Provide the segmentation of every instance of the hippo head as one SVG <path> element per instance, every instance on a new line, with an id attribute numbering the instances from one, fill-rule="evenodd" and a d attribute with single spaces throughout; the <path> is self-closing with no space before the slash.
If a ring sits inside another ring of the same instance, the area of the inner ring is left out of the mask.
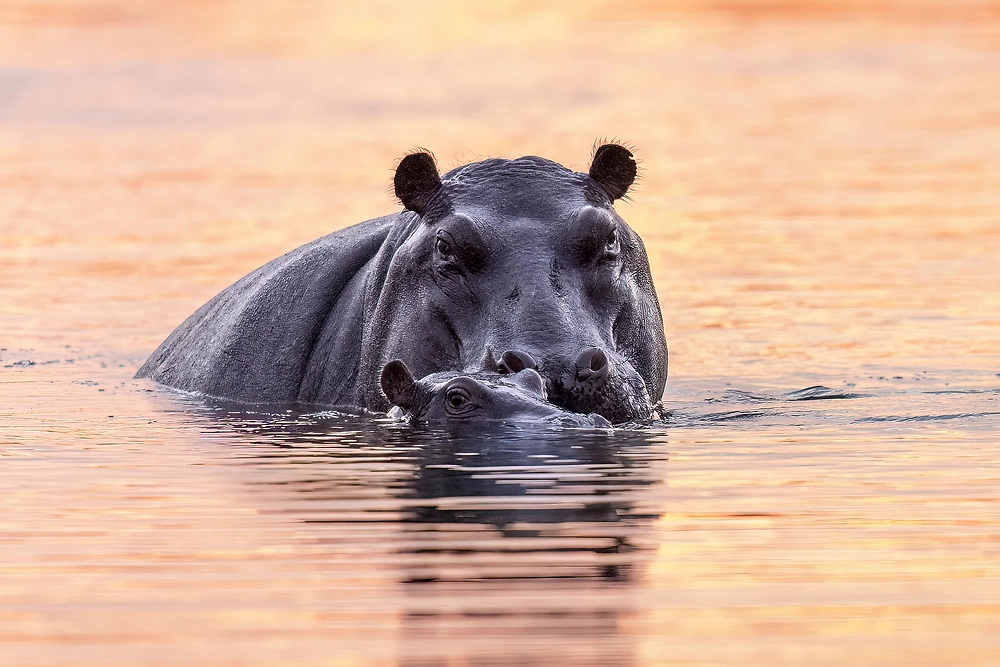
<path id="1" fill-rule="evenodd" d="M 440 372 L 415 380 L 406 365 L 401 360 L 393 360 L 383 368 L 380 378 L 382 391 L 394 407 L 390 411 L 390 416 L 407 417 L 413 421 L 434 423 L 484 421 L 522 422 L 570 427 L 610 428 L 610 423 L 601 415 L 594 413 L 587 415 L 565 411 L 546 401 L 546 391 L 541 376 L 532 368 L 509 374 L 489 373 L 464 374 L 458 371 Z"/>
<path id="2" fill-rule="evenodd" d="M 403 158 L 395 173 L 395 193 L 412 215 L 393 250 L 377 292 L 368 292 L 371 315 L 366 325 L 360 372 L 377 379 L 381 368 L 391 360 L 402 359 L 420 377 L 445 369 L 469 373 L 515 373 L 529 367 L 542 376 L 551 403 L 579 413 L 595 412 L 615 423 L 648 417 L 667 380 L 667 352 L 662 320 L 643 243 L 611 205 L 626 194 L 637 173 L 632 152 L 616 143 L 598 147 L 588 173 L 578 173 L 544 158 L 490 159 L 460 167 L 440 177 L 431 154 L 422 151 Z M 369 407 L 388 408 L 376 385 L 365 390 Z"/>

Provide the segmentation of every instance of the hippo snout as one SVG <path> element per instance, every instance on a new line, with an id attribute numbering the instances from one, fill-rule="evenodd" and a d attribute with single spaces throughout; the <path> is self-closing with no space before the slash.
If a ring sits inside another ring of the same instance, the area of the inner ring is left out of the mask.
<path id="1" fill-rule="evenodd" d="M 589 347 L 580 352 L 572 362 L 561 366 L 557 363 L 548 366 L 546 375 L 549 392 L 549 400 L 565 409 L 584 414 L 596 413 L 612 423 L 620 423 L 645 418 L 651 410 L 652 406 L 645 382 L 626 360 L 619 355 L 607 352 L 601 347 Z"/>
<path id="2" fill-rule="evenodd" d="M 506 374 L 512 374 L 520 372 L 526 369 L 532 369 L 537 370 L 538 367 L 536 362 L 532 356 L 526 352 L 518 350 L 509 350 L 504 352 L 499 363 L 499 372 Z"/>
<path id="3" fill-rule="evenodd" d="M 576 380 L 584 382 L 591 381 L 602 381 L 608 374 L 608 360 L 607 356 L 601 348 L 593 347 L 583 351 L 575 362 L 575 368 Z"/>

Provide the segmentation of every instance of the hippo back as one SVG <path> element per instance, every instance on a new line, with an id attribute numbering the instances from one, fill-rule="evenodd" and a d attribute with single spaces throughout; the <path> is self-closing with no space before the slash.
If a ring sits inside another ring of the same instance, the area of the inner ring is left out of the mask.
<path id="1" fill-rule="evenodd" d="M 195 312 L 166 339 L 136 374 L 178 389 L 249 402 L 289 403 L 302 399 L 316 399 L 316 386 L 300 397 L 304 378 L 318 375 L 307 370 L 318 343 L 335 339 L 341 347 L 356 345 L 351 354 L 340 355 L 343 364 L 325 364 L 319 376 L 329 383 L 322 398 L 328 403 L 357 403 L 355 384 L 363 318 L 363 292 L 369 269 L 399 219 L 410 214 L 402 213 L 367 221 L 331 234 L 296 249 L 264 265 L 228 287 Z M 333 322 L 328 322 L 333 311 L 337 311 Z"/>

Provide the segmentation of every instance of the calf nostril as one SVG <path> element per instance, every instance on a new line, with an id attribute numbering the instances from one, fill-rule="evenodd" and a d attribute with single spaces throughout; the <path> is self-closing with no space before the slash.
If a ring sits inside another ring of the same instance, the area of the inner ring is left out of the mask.
<path id="1" fill-rule="evenodd" d="M 527 353 L 522 351 L 508 350 L 502 355 L 499 367 L 500 373 L 516 373 L 528 369 L 537 369 L 537 365 L 534 359 Z"/>
<path id="2" fill-rule="evenodd" d="M 581 353 L 576 362 L 578 375 L 582 378 L 593 377 L 599 377 L 606 373 L 608 361 L 606 354 L 601 348 L 588 348 Z"/>

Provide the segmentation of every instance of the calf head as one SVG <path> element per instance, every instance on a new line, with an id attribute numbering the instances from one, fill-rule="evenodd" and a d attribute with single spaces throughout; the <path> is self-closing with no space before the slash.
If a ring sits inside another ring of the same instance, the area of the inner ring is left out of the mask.
<path id="1" fill-rule="evenodd" d="M 594 413 L 586 415 L 564 410 L 546 401 L 546 394 L 542 378 L 534 369 L 526 369 L 510 374 L 488 373 L 465 374 L 458 371 L 437 372 L 417 380 L 401 360 L 392 360 L 381 371 L 380 384 L 383 392 L 393 407 L 390 411 L 391 416 L 408 418 L 412 421 L 438 423 L 446 422 L 495 421 L 530 423 L 568 427 L 609 427 L 610 423 L 603 417 Z"/>

